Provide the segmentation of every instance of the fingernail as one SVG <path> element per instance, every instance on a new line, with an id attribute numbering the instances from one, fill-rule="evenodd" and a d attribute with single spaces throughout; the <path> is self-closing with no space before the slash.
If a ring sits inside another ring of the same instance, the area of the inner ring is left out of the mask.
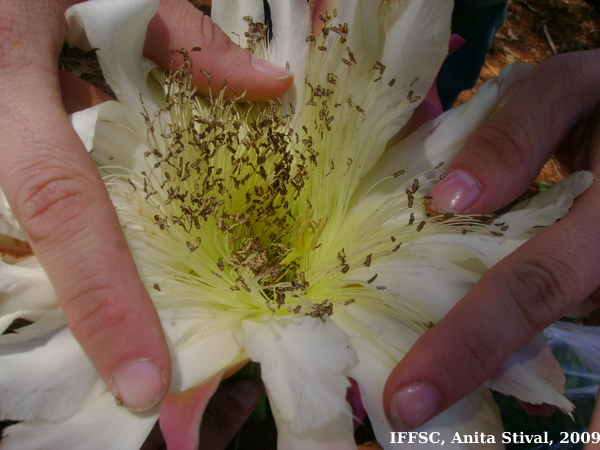
<path id="1" fill-rule="evenodd" d="M 436 211 L 444 213 L 458 213 L 463 212 L 475 203 L 481 193 L 479 183 L 467 172 L 460 169 L 455 169 L 448 174 L 442 181 L 438 182 L 428 195 L 432 197 L 430 207 Z"/>
<path id="2" fill-rule="evenodd" d="M 255 69 L 260 72 L 267 76 L 278 80 L 282 80 L 287 79 L 294 76 L 293 72 L 282 67 L 267 60 L 259 58 L 253 57 L 252 63 Z"/>
<path id="3" fill-rule="evenodd" d="M 148 409 L 156 404 L 162 397 L 166 388 L 166 381 L 163 372 L 154 364 L 146 359 L 142 359 L 130 363 L 118 372 L 111 380 L 111 389 L 117 398 L 117 402 L 131 410 L 136 411 L 142 411 Z"/>
<path id="4" fill-rule="evenodd" d="M 440 404 L 438 396 L 431 386 L 425 383 L 419 382 L 414 382 L 396 391 L 392 396 L 391 411 L 392 420 L 397 429 L 401 430 L 412 429 L 418 427 L 432 417 L 438 409 Z"/>
<path id="5" fill-rule="evenodd" d="M 234 383 L 229 387 L 228 394 L 245 410 L 251 409 L 256 403 L 260 397 L 261 391 L 257 384 L 248 380 L 241 380 Z"/>

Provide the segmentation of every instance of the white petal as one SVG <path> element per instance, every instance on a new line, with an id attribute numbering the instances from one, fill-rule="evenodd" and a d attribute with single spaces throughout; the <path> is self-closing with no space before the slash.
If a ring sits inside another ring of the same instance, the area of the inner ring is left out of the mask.
<path id="1" fill-rule="evenodd" d="M 89 0 L 73 6 L 67 10 L 66 15 L 68 23 L 67 38 L 69 45 L 98 49 L 97 54 L 105 78 L 119 100 L 136 111 L 141 112 L 146 111 L 152 117 L 157 108 L 146 85 L 147 74 L 142 71 L 142 55 L 148 23 L 155 14 L 158 8 L 159 0 Z"/>
<path id="2" fill-rule="evenodd" d="M 357 374 L 356 369 L 365 363 L 360 358 L 365 355 L 369 360 L 376 359 L 391 370 L 408 351 L 421 334 L 412 329 L 385 312 L 378 310 L 371 305 L 361 305 L 358 301 L 341 308 L 336 309 L 332 317 L 340 327 L 348 336 L 359 355 L 359 363 L 349 371 L 351 377 Z"/>
<path id="3" fill-rule="evenodd" d="M 294 72 L 294 85 L 282 98 L 284 109 L 291 103 L 295 105 L 301 97 L 304 88 L 308 46 L 306 40 L 310 33 L 311 25 L 309 3 L 305 0 L 271 0 L 269 3 L 273 25 L 273 37 L 269 45 L 269 59 L 282 67 L 287 67 Z"/>
<path id="4" fill-rule="evenodd" d="M 381 288 L 385 287 L 385 292 L 399 298 L 397 309 L 402 312 L 402 302 L 406 302 L 423 313 L 425 323 L 439 321 L 473 286 L 480 279 L 474 273 L 464 269 L 441 258 L 421 259 L 408 259 L 399 263 L 391 262 L 387 264 L 373 264 L 368 268 L 364 267 L 352 272 L 352 279 L 358 278 L 363 282 L 371 279 L 377 274 L 374 285 Z M 391 307 L 396 307 L 392 302 L 388 302 Z"/>
<path id="5" fill-rule="evenodd" d="M 242 353 L 242 348 L 238 341 L 236 334 L 239 329 L 239 320 L 226 316 L 222 318 L 200 318 L 194 315 L 190 320 L 169 318 L 169 313 L 161 312 L 161 320 L 166 334 L 172 346 L 173 381 L 171 387 L 171 391 L 180 391 L 188 389 L 205 380 L 239 360 Z"/>
<path id="6" fill-rule="evenodd" d="M 385 149 L 387 143 L 409 119 L 413 111 L 426 96 L 448 51 L 452 2 L 429 3 L 422 0 L 376 2 L 360 0 L 340 1 L 336 16 L 329 25 L 329 33 L 324 41 L 320 36 L 310 44 L 307 80 L 313 87 L 305 90 L 304 101 L 321 107 L 318 89 L 322 87 L 333 90 L 330 105 L 332 130 L 344 120 L 344 131 L 337 134 L 348 135 L 351 142 L 343 143 L 344 150 L 362 176 L 375 164 Z M 361 150 L 353 153 L 344 147 Z M 309 129 L 313 124 L 306 122 Z"/>
<path id="7" fill-rule="evenodd" d="M 356 444 L 354 438 L 352 416 L 347 412 L 341 413 L 340 415 L 321 427 L 317 428 L 308 428 L 300 434 L 293 433 L 291 424 L 281 419 L 278 409 L 274 408 L 273 413 L 277 428 L 277 448 L 288 450 L 356 450 Z"/>
<path id="8" fill-rule="evenodd" d="M 54 420 L 66 417 L 106 389 L 93 366 L 69 330 L 64 329 L 51 335 L 23 342 L 5 343 L 0 348 L 0 357 L 2 361 L 2 369 L 0 373 L 0 419 L 25 420 L 41 419 Z"/>
<path id="9" fill-rule="evenodd" d="M 486 386 L 506 395 L 511 395 L 523 401 L 534 404 L 545 403 L 558 406 L 564 413 L 570 413 L 574 408 L 573 404 L 563 396 L 564 391 L 565 377 L 559 364 L 552 354 L 543 337 L 538 336 L 508 358 L 486 383 Z"/>
<path id="10" fill-rule="evenodd" d="M 569 176 L 557 185 L 546 191 L 538 194 L 530 199 L 518 204 L 507 213 L 502 215 L 498 220 L 505 221 L 509 226 L 505 234 L 509 236 L 517 235 L 537 226 L 548 226 L 552 225 L 559 219 L 566 215 L 576 198 L 592 185 L 595 179 L 594 175 L 590 172 L 580 171 Z"/>
<path id="11" fill-rule="evenodd" d="M 145 413 L 133 413 L 116 405 L 112 394 L 107 392 L 69 419 L 62 422 L 47 422 L 43 421 L 25 422 L 11 426 L 4 430 L 2 442 L 0 446 L 1 450 L 34 450 L 57 449 L 82 450 L 97 449 L 116 450 L 140 448 L 158 418 L 157 408 Z"/>
<path id="12" fill-rule="evenodd" d="M 80 139 L 89 153 L 93 149 L 93 141 L 95 134 L 96 124 L 98 120 L 98 115 L 103 104 L 102 104 L 82 110 L 70 115 L 69 118 L 73 127 L 77 133 Z"/>
<path id="13" fill-rule="evenodd" d="M 282 420 L 291 424 L 292 433 L 299 434 L 310 428 L 319 428 L 345 412 L 351 415 L 349 406 L 345 399 L 346 391 L 350 384 L 345 373 L 357 361 L 346 335 L 331 320 L 323 321 L 311 317 L 269 316 L 246 320 L 242 324 L 244 344 L 248 355 L 252 360 L 260 363 L 262 376 L 273 407 L 277 409 Z"/>
<path id="14" fill-rule="evenodd" d="M 501 104 L 507 101 L 517 89 L 532 68 L 529 64 L 515 63 L 503 69 L 497 77 L 487 82 L 479 88 L 473 98 L 468 102 L 450 110 L 422 126 L 408 137 L 396 145 L 389 148 L 362 182 L 355 199 L 357 200 L 370 190 L 370 195 L 384 195 L 397 191 L 418 174 L 430 172 L 436 177 L 440 176 L 455 158 L 473 132 L 481 126 Z M 443 161 L 444 165 L 434 170 L 437 165 Z M 395 177 L 403 169 L 405 173 Z"/>
<path id="15" fill-rule="evenodd" d="M 264 23 L 265 19 L 264 10 L 264 5 L 262 0 L 213 0 L 211 6 L 211 19 L 237 44 L 243 48 L 247 48 L 247 41 L 244 34 L 248 32 L 249 22 L 243 17 L 251 17 L 253 22 L 257 22 Z"/>
<path id="16" fill-rule="evenodd" d="M 152 164 L 153 160 L 148 161 L 144 154 L 150 150 L 146 138 L 148 131 L 141 115 L 120 103 L 110 101 L 76 113 L 70 116 L 73 126 L 98 166 L 112 166 L 135 171 L 148 170 L 148 164 Z"/>
<path id="17" fill-rule="evenodd" d="M 16 310 L 15 313 L 7 315 L 6 317 L 21 318 L 33 321 L 33 323 L 17 329 L 14 333 L 10 333 L 0 336 L 0 346 L 7 344 L 11 344 L 30 341 L 37 339 L 46 339 L 58 330 L 66 325 L 66 321 L 62 310 L 58 307 L 48 311 L 43 311 L 37 310 L 33 311 L 23 310 Z"/>
<path id="18" fill-rule="evenodd" d="M 3 333 L 16 318 L 25 318 L 29 320 L 36 320 L 49 310 L 58 307 L 58 300 L 50 282 L 35 256 L 31 256 L 19 260 L 13 264 L 8 264 L 0 257 L 0 333 Z"/>
<path id="19" fill-rule="evenodd" d="M 425 316 L 419 320 L 438 322 L 459 301 L 490 268 L 525 242 L 526 238 L 509 238 L 477 233 L 454 233 L 442 231 L 420 237 L 414 240 L 403 243 L 399 251 L 391 254 L 388 258 L 374 258 L 369 267 L 361 266 L 350 269 L 348 283 L 357 282 L 364 285 L 376 275 L 375 280 L 367 285 L 375 287 L 385 288 L 384 292 L 398 298 L 398 303 L 390 302 L 389 306 L 400 312 L 406 303 L 421 311 Z"/>
<path id="20" fill-rule="evenodd" d="M 22 231 L 19 224 L 14 216 L 11 208 L 2 189 L 0 187 L 0 234 L 8 236 L 22 241 L 26 241 L 26 237 Z"/>
<path id="21" fill-rule="evenodd" d="M 30 313 L 30 311 L 22 310 L 19 309 L 14 311 L 0 314 L 0 334 L 4 333 L 11 324 L 17 319 L 25 317 L 27 313 Z"/>
<path id="22" fill-rule="evenodd" d="M 453 2 L 432 2 L 421 0 L 414 0 L 409 2 L 381 2 L 382 10 L 379 14 L 386 14 L 389 21 L 396 13 L 394 10 L 402 10 L 404 5 L 408 4 L 397 21 L 386 30 L 385 45 L 380 59 L 386 67 L 380 83 L 386 86 L 392 79 L 396 80 L 393 87 L 386 89 L 376 101 L 376 108 L 368 116 L 364 125 L 365 129 L 373 128 L 382 120 L 387 125 L 379 131 L 378 142 L 385 143 L 407 122 L 412 112 L 421 101 L 415 101 L 418 97 L 424 99 L 432 85 L 447 54 L 450 35 L 450 21 Z M 397 111 L 393 117 L 389 117 L 391 111 Z M 368 47 L 363 54 L 368 55 Z M 388 10 L 383 9 L 386 5 Z"/>
<path id="23" fill-rule="evenodd" d="M 0 313 L 3 314 L 9 310 L 20 309 L 33 309 L 44 310 L 54 308 L 58 306 L 58 299 L 51 283 L 43 268 L 39 267 L 24 267 L 20 265 L 7 264 L 0 259 Z"/>
<path id="24" fill-rule="evenodd" d="M 358 356 L 358 363 L 350 369 L 349 374 L 358 384 L 363 405 L 367 412 L 377 438 L 382 445 L 389 442 L 390 431 L 394 431 L 385 414 L 383 407 L 383 391 L 386 381 L 392 370 L 418 338 L 419 334 L 407 326 L 395 320 L 389 314 L 355 304 L 351 304 L 344 308 L 339 308 L 332 317 L 348 335 L 353 346 Z"/>
<path id="25" fill-rule="evenodd" d="M 451 262 L 481 275 L 490 268 L 525 242 L 528 238 L 510 238 L 475 232 L 468 233 L 456 232 L 440 232 L 424 236 L 402 246 L 402 250 L 411 253 L 407 258 L 414 257 L 418 259 L 436 256 Z"/>

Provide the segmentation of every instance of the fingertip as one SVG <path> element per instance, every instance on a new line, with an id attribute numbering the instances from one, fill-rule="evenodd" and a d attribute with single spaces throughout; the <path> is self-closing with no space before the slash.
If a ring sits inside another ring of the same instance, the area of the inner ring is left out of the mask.
<path id="1" fill-rule="evenodd" d="M 253 56 L 250 52 L 231 43 L 230 49 L 220 54 L 224 60 L 213 60 L 218 54 L 210 49 L 202 50 L 191 54 L 192 66 L 192 80 L 198 91 L 205 96 L 218 95 L 222 89 L 226 97 L 233 97 L 242 102 L 264 101 L 282 96 L 292 86 L 294 79 L 294 73 L 270 61 Z"/>
<path id="2" fill-rule="evenodd" d="M 263 74 L 269 78 L 280 81 L 284 81 L 289 80 L 293 81 L 294 76 L 293 72 L 265 59 L 259 58 L 252 56 L 252 64 L 255 70 Z"/>
<path id="3" fill-rule="evenodd" d="M 396 429 L 401 430 L 407 430 L 416 428 L 430 419 L 436 414 L 440 407 L 440 397 L 435 388 L 427 382 L 417 381 L 408 384 L 397 389 L 391 396 L 389 411 L 389 415 L 392 422 Z"/>
<path id="4" fill-rule="evenodd" d="M 143 411 L 149 409 L 158 403 L 166 393 L 168 386 L 167 377 L 163 369 L 147 359 L 139 359 L 127 363 L 114 375 L 109 383 L 109 387 L 115 396 L 117 403 L 133 411 Z"/>
<path id="5" fill-rule="evenodd" d="M 436 184 L 432 190 L 427 194 L 431 197 L 430 209 L 437 214 L 452 213 L 462 213 L 468 211 L 477 201 L 481 195 L 482 190 L 478 181 L 473 175 L 462 169 L 454 169 L 442 180 Z"/>
<path id="6" fill-rule="evenodd" d="M 472 332 L 464 328 L 460 313 L 449 320 L 443 319 L 422 336 L 392 371 L 388 378 L 383 391 L 383 399 L 385 411 L 390 423 L 400 431 L 404 431 L 416 428 L 429 421 L 480 386 L 489 375 L 482 368 L 482 364 L 477 357 L 473 357 L 471 348 L 467 343 Z M 464 336 L 456 332 L 456 330 L 463 330 Z M 465 372 L 471 375 L 465 378 Z"/>

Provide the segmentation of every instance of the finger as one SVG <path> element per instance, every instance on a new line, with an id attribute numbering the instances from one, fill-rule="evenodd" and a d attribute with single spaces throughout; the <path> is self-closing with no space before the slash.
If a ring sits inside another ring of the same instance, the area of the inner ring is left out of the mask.
<path id="1" fill-rule="evenodd" d="M 227 79 L 228 92 L 240 95 L 245 91 L 244 100 L 251 101 L 270 99 L 281 95 L 289 89 L 293 82 L 293 73 L 268 61 L 253 57 L 250 52 L 239 47 L 208 17 L 184 0 L 162 0 L 157 16 L 150 23 L 145 49 L 145 54 L 163 67 L 170 68 L 173 61 L 177 65 L 181 63 L 181 55 L 173 54 L 171 50 L 190 49 L 200 46 L 201 51 L 191 53 L 193 64 L 193 81 L 202 94 L 218 93 Z M 208 71 L 210 78 L 205 75 Z"/>
<path id="2" fill-rule="evenodd" d="M 261 387 L 251 380 L 239 380 L 241 381 L 226 382 L 218 389 L 212 398 L 204 414 L 200 434 L 200 449 L 220 450 L 226 447 L 247 420 L 257 404 L 261 394 Z"/>
<path id="3" fill-rule="evenodd" d="M 415 427 L 441 412 L 478 387 L 514 352 L 598 288 L 598 273 L 600 269 L 600 241 L 597 237 L 600 233 L 600 186 L 596 183 L 579 198 L 569 215 L 528 242 L 491 269 L 469 293 L 439 322 L 419 339 L 390 375 L 384 393 L 385 404 L 390 418 L 399 426 Z"/>
<path id="4" fill-rule="evenodd" d="M 70 124 L 62 104 L 56 62 L 64 37 L 64 8 L 60 2 L 49 0 L 45 2 L 10 0 L 0 4 L 0 17 L 10 18 L 11 26 L 2 28 L 4 46 L 0 54 L 0 159 L 0 183 L 33 250 L 52 282 L 71 330 L 116 396 L 133 409 L 145 409 L 157 401 L 168 386 L 171 372 L 169 353 L 156 312 L 139 278 L 113 207 L 97 170 Z"/>
<path id="5" fill-rule="evenodd" d="M 597 87 L 597 75 L 600 71 L 600 49 L 556 56 L 548 59 L 535 68 L 511 100 L 471 137 L 448 171 L 448 176 L 430 191 L 431 207 L 434 211 L 446 213 L 484 213 L 496 211 L 518 197 L 532 182 L 549 156 L 558 148 L 578 122 L 583 122 L 597 110 L 600 103 L 600 91 Z"/>

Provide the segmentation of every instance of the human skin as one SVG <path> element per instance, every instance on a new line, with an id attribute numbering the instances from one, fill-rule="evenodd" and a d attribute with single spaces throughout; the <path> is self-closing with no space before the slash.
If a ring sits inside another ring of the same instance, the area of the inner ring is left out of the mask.
<path id="1" fill-rule="evenodd" d="M 384 393 L 384 402 L 388 416 L 398 428 L 415 428 L 441 412 L 480 386 L 509 356 L 551 324 L 588 297 L 600 301 L 600 184 L 596 181 L 577 201 L 567 216 L 531 240 L 493 267 L 467 295 L 440 321 L 419 339 L 390 375 Z M 589 170 L 600 178 L 600 50 L 565 54 L 550 58 L 535 68 L 511 100 L 472 136 L 448 171 L 448 176 L 430 191 L 433 211 L 475 214 L 493 212 L 511 202 L 530 186 L 546 160 L 553 154 L 571 170 Z"/>
<path id="2" fill-rule="evenodd" d="M 0 161 L 0 183 L 33 251 L 46 271 L 57 293 L 70 328 L 111 390 L 131 410 L 145 410 L 157 403 L 168 389 L 171 376 L 170 356 L 157 314 L 139 277 L 108 194 L 96 168 L 69 122 L 66 109 L 77 110 L 106 99 L 102 95 L 62 76 L 62 91 L 77 92 L 77 96 L 61 100 L 61 86 L 57 61 L 65 38 L 65 9 L 78 2 L 71 0 L 1 0 L 0 5 Z M 265 61 L 253 59 L 250 53 L 234 45 L 212 21 L 184 0 L 163 0 L 157 15 L 151 22 L 145 49 L 148 56 L 168 68 L 178 55 L 170 53 L 171 49 L 202 47 L 202 51 L 193 53 L 194 68 L 210 68 L 213 84 L 220 88 L 224 79 L 236 94 L 246 91 L 246 100 L 259 100 L 282 95 L 293 83 L 293 73 Z M 207 77 L 195 76 L 199 92 L 208 92 Z"/>

